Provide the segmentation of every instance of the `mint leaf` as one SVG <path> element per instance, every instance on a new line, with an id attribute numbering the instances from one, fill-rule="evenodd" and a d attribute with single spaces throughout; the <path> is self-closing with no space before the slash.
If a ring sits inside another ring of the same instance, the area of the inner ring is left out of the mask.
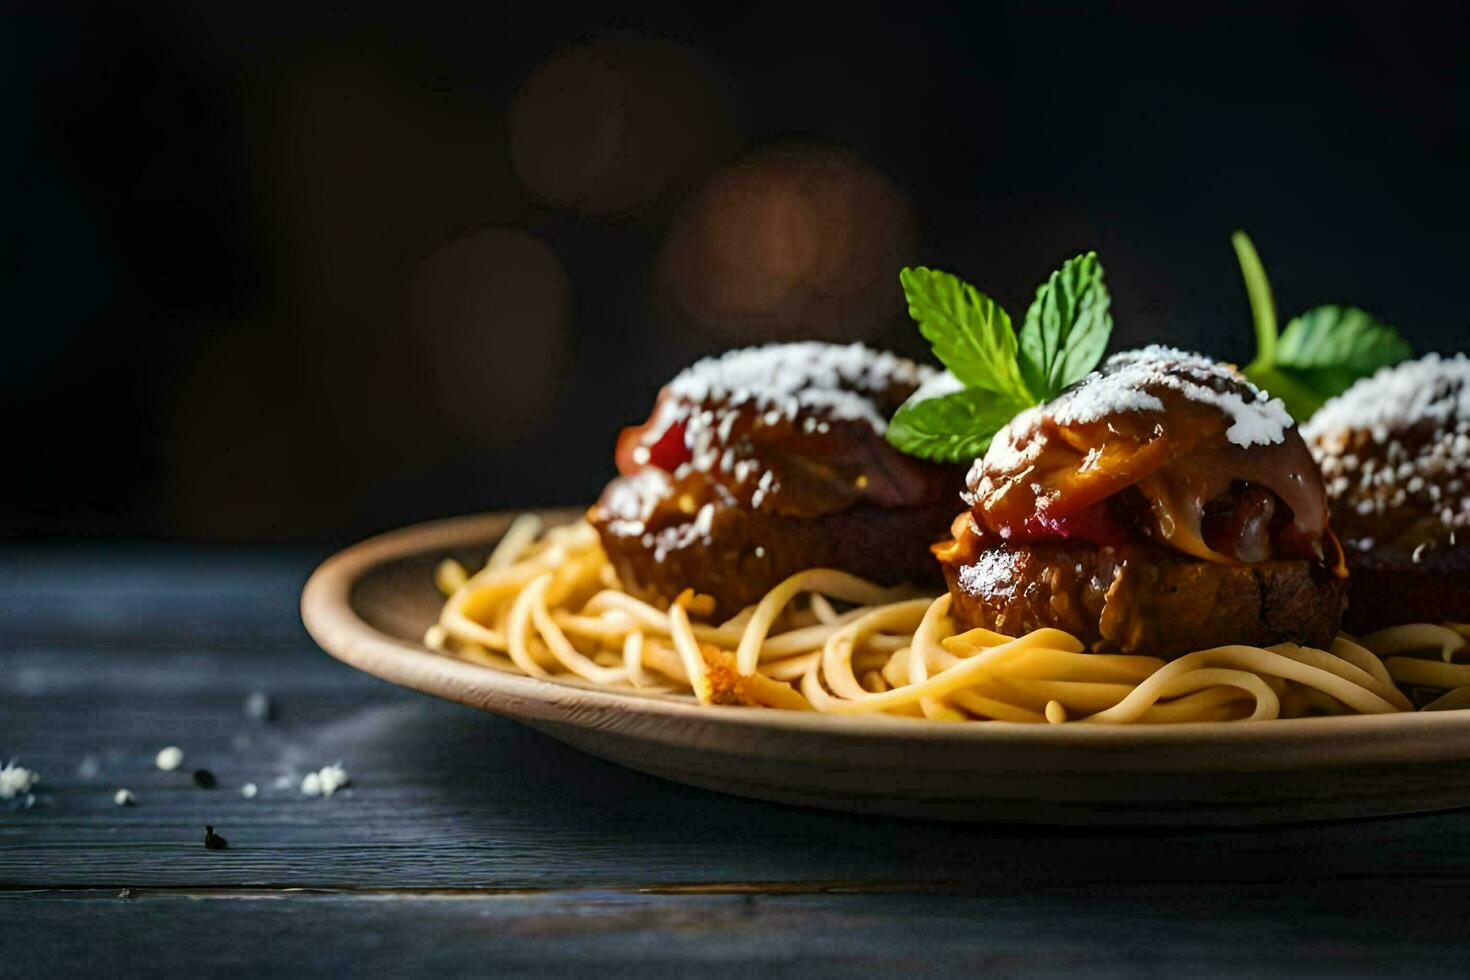
<path id="1" fill-rule="evenodd" d="M 1341 393 L 1359 379 L 1411 357 L 1412 351 L 1395 330 L 1360 308 L 1327 305 L 1315 308 L 1290 321 L 1279 337 L 1272 371 L 1275 387 L 1258 381 L 1261 386 L 1282 397 L 1295 418 L 1306 419 L 1329 398 Z"/>
<path id="2" fill-rule="evenodd" d="M 1308 418 L 1328 399 L 1344 391 L 1358 379 L 1412 356 L 1412 350 L 1396 331 L 1367 312 L 1354 307 L 1328 305 L 1317 307 L 1291 320 L 1278 336 L 1276 311 L 1269 281 L 1249 237 L 1239 230 L 1232 237 L 1251 304 L 1257 340 L 1257 356 L 1242 372 L 1257 386 L 1282 399 L 1291 415 L 1300 422 Z"/>
<path id="3" fill-rule="evenodd" d="M 1020 331 L 1018 366 L 1028 390 L 1039 400 L 1048 400 L 1090 372 L 1102 357 L 1111 333 L 1110 297 L 1103 281 L 1103 269 L 1094 251 L 1068 260 L 1039 287 Z"/>
<path id="4" fill-rule="evenodd" d="M 1280 336 L 1275 359 L 1277 366 L 1305 377 L 1312 377 L 1337 394 L 1359 378 L 1409 358 L 1413 352 L 1394 328 L 1383 323 L 1369 313 L 1357 307 L 1326 305 L 1312 309 L 1290 321 Z"/>
<path id="5" fill-rule="evenodd" d="M 917 400 L 913 396 L 897 410 L 887 428 L 887 441 L 905 453 L 940 462 L 968 463 L 984 453 L 996 433 L 1018 413 L 1034 404 L 1034 399 L 1024 396 L 1006 395 L 987 389 L 971 387 L 940 396 Z"/>
<path id="6" fill-rule="evenodd" d="M 1020 399 L 1027 390 L 1016 364 L 1017 341 L 1008 315 L 997 303 L 957 277 L 947 273 L 922 267 L 912 267 L 901 270 L 900 279 L 907 301 L 908 311 L 940 361 L 967 387 L 981 388 Z"/>

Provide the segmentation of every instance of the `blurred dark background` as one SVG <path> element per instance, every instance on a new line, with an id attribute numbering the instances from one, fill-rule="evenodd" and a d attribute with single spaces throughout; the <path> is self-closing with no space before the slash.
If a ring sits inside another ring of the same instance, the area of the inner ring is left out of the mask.
<path id="1" fill-rule="evenodd" d="M 149 535 L 218 540 L 341 539 L 424 517 L 493 508 L 590 501 L 608 476 L 617 429 L 644 416 L 660 383 L 699 354 L 782 337 L 854 339 L 921 354 L 895 285 L 898 266 L 914 259 L 962 273 L 1020 315 L 1037 283 L 1065 256 L 1095 247 L 1107 266 L 1117 322 L 1114 348 L 1160 339 L 1241 360 L 1250 352 L 1249 316 L 1227 235 L 1247 227 L 1266 261 L 1284 315 L 1326 301 L 1358 303 L 1398 325 L 1417 351 L 1466 347 L 1470 142 L 1470 28 L 1463 7 L 1148 3 L 1108 10 L 1076 3 L 845 6 L 840 12 L 748 3 L 610 9 L 553 2 L 530 4 L 9 4 L 0 31 L 5 190 L 0 297 L 6 460 L 0 486 L 0 526 L 12 536 Z"/>

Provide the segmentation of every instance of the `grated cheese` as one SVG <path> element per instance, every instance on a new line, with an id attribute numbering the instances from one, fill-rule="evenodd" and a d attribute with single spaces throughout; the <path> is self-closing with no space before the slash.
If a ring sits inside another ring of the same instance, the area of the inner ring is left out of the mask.
<path id="1" fill-rule="evenodd" d="M 1002 549 L 990 549 L 981 553 L 977 562 L 961 566 L 958 574 L 960 586 L 967 592 L 986 594 L 1008 598 L 1014 595 L 1016 587 L 1014 566 L 1010 555 Z"/>
<path id="2" fill-rule="evenodd" d="M 1328 402 L 1302 429 L 1322 469 L 1335 513 L 1365 519 L 1362 527 L 1339 528 L 1349 539 L 1371 537 L 1384 521 L 1414 520 L 1413 534 L 1429 534 L 1433 540 L 1413 543 L 1413 561 L 1421 561 L 1427 548 L 1454 542 L 1455 531 L 1470 528 L 1470 361 L 1462 354 L 1449 358 L 1433 354 L 1379 371 Z M 1437 522 L 1438 532 L 1427 530 Z"/>
<path id="3" fill-rule="evenodd" d="M 1419 425 L 1464 433 L 1462 426 L 1470 419 L 1470 360 L 1462 353 L 1446 359 L 1433 352 L 1420 359 L 1381 369 L 1369 378 L 1361 379 L 1341 395 L 1328 401 L 1303 428 L 1308 439 L 1321 438 L 1335 431 L 1347 429 L 1370 429 L 1378 442 L 1387 442 L 1392 432 Z"/>
<path id="4" fill-rule="evenodd" d="M 716 357 L 702 359 L 678 374 L 666 388 L 674 398 L 690 403 L 705 404 L 716 402 L 732 407 L 752 406 L 761 411 L 775 413 L 774 421 L 795 419 L 805 410 L 815 410 L 832 418 L 869 421 L 880 434 L 887 423 L 864 393 L 883 392 L 894 386 L 916 387 L 937 373 L 932 369 L 896 355 L 857 344 L 843 346 L 816 342 L 800 342 L 734 350 Z"/>
<path id="5" fill-rule="evenodd" d="M 923 400 L 940 397 L 963 390 L 965 386 L 951 371 L 945 370 L 934 374 L 918 386 L 912 398 L 916 400 Z"/>
<path id="6" fill-rule="evenodd" d="M 650 467 L 611 483 L 599 503 L 611 534 L 641 540 L 660 562 L 674 551 L 711 540 L 720 508 L 747 500 L 751 510 L 766 508 L 783 489 L 779 475 L 759 458 L 760 429 L 787 428 L 804 436 L 817 437 L 831 432 L 834 423 L 858 423 L 881 437 L 886 430 L 888 413 L 923 383 L 960 388 L 953 377 L 907 359 L 858 344 L 838 345 L 816 342 L 800 342 L 741 349 L 698 361 L 678 374 L 665 387 L 632 455 L 636 464 L 647 465 L 649 449 L 678 425 L 688 457 L 670 473 Z M 687 494 L 677 502 L 689 521 L 654 532 L 649 525 L 676 483 L 696 474 L 729 474 L 710 481 L 698 500 Z"/>
<path id="7" fill-rule="evenodd" d="M 1281 443 L 1294 423 L 1280 398 L 1271 398 L 1229 366 L 1194 353 L 1154 344 L 1141 349 L 1117 354 L 1059 398 L 1053 417 L 1064 426 L 1096 422 L 1112 414 L 1165 410 L 1157 392 L 1161 389 L 1176 392 L 1191 401 L 1214 407 L 1231 420 L 1225 434 L 1228 441 L 1240 447 Z"/>
<path id="8" fill-rule="evenodd" d="M 675 423 L 685 424 L 684 441 L 691 454 L 689 469 L 701 472 L 732 472 L 741 460 L 728 444 L 739 417 L 752 414 L 758 426 L 799 425 L 806 434 L 828 432 L 833 421 L 866 423 L 880 437 L 887 429 L 887 414 L 874 399 L 894 391 L 913 389 L 940 376 L 936 369 L 861 344 L 837 345 L 815 342 L 800 342 L 741 349 L 698 361 L 678 374 L 666 385 L 657 416 L 649 426 L 650 438 L 656 440 Z"/>

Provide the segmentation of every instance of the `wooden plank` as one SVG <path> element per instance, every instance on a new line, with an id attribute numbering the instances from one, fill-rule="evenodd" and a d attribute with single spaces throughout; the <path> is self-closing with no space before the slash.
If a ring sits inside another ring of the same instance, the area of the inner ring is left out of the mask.
<path id="1" fill-rule="evenodd" d="M 298 647 L 304 634 L 297 613 L 300 590 L 312 568 L 328 551 L 324 548 L 159 546 L 125 542 L 101 546 L 87 541 L 40 546 L 0 545 L 0 646 L 128 644 L 141 647 L 191 648 L 204 644 L 225 648 Z"/>
<path id="2" fill-rule="evenodd" d="M 928 824 L 795 809 L 702 792 L 633 773 L 578 753 L 509 722 L 387 686 L 303 646 L 292 651 L 31 650 L 0 653 L 4 684 L 0 754 L 17 756 L 44 775 L 38 804 L 29 811 L 0 810 L 0 883 L 12 885 L 352 884 L 547 887 L 741 881 L 922 881 L 1001 889 L 1063 881 L 1261 882 L 1295 878 L 1462 876 L 1470 874 L 1470 813 L 1233 833 L 1148 833 Z M 351 792 L 329 799 L 305 799 L 294 786 L 302 771 L 341 760 L 355 779 Z M 270 690 L 279 706 L 279 720 L 267 726 L 251 722 L 241 707 L 248 692 Z M 185 748 L 185 770 L 166 774 L 153 767 L 154 753 L 168 743 Z M 232 840 L 228 852 L 208 852 L 199 844 L 206 822 Z M 209 791 L 194 788 L 186 771 L 202 764 L 214 772 L 221 786 Z M 140 805 L 119 809 L 110 798 L 119 785 L 133 790 Z M 101 773 L 87 780 L 76 769 L 87 754 L 100 760 Z M 237 789 L 246 780 L 260 785 L 260 797 L 245 801 Z M 287 790 L 273 787 L 278 775 L 294 777 Z"/>
<path id="3" fill-rule="evenodd" d="M 289 973 L 314 975 L 597 971 L 598 975 L 782 972 L 819 976 L 865 972 L 897 975 L 1168 976 L 1183 972 L 1221 976 L 1410 974 L 1425 976 L 1461 975 L 1470 944 L 1470 924 L 1457 912 L 1465 907 L 1466 885 L 1399 882 L 1378 895 L 1321 886 L 1242 889 L 1223 894 L 1186 885 L 1061 887 L 1031 894 L 917 895 L 657 895 L 590 891 L 508 896 L 232 893 L 0 895 L 0 917 L 24 927 L 0 932 L 0 954 L 14 975 L 87 973 Z"/>
<path id="4" fill-rule="evenodd" d="M 760 882 L 913 883 L 1005 892 L 1065 883 L 1180 883 L 1236 888 L 1284 881 L 1457 882 L 1470 878 L 1470 813 L 1245 832 L 1152 833 L 948 825 L 859 817 L 782 807 L 694 790 L 616 768 L 502 720 L 386 685 L 337 663 L 312 647 L 284 603 L 306 571 L 298 556 L 190 559 L 188 552 L 125 552 L 118 558 L 85 551 L 73 560 L 0 560 L 0 585 L 12 588 L 0 628 L 0 758 L 17 757 L 43 774 L 37 806 L 24 812 L 0 807 L 0 886 L 298 885 L 547 888 Z M 351 792 L 328 800 L 304 798 L 294 786 L 303 771 L 341 760 L 355 779 Z M 253 689 L 272 693 L 281 715 L 269 726 L 249 721 L 241 705 Z M 156 751 L 169 743 L 186 749 L 185 770 L 166 774 L 151 765 Z M 231 839 L 229 851 L 206 851 L 200 843 L 206 822 Z M 221 786 L 211 791 L 194 788 L 186 773 L 201 764 L 214 772 Z M 111 793 L 123 785 L 138 795 L 137 807 L 115 808 Z M 198 637 L 173 622 L 149 626 L 174 613 L 201 625 Z M 87 779 L 77 768 L 91 754 L 100 773 Z M 237 787 L 257 782 L 261 796 L 245 801 Z M 123 611 L 113 618 L 86 611 L 94 605 Z"/>
<path id="5" fill-rule="evenodd" d="M 820 813 L 719 796 L 624 771 L 501 720 L 394 688 L 348 669 L 312 648 L 294 620 L 294 589 L 306 571 L 298 557 L 191 560 L 188 551 L 106 558 L 84 551 L 83 558 L 0 563 L 0 757 L 17 755 L 44 775 L 32 810 L 0 809 L 0 953 L 8 973 L 120 971 L 233 973 L 385 971 L 670 973 L 801 972 L 1101 974 L 1459 973 L 1470 941 L 1470 813 L 1248 832 L 1152 833 L 947 825 Z M 355 778 L 352 791 L 327 800 L 303 798 L 293 784 L 304 770 L 341 759 Z M 256 689 L 273 695 L 279 717 L 264 725 L 245 716 L 243 699 Z M 184 769 L 164 774 L 151 761 L 165 743 L 186 749 Z M 205 822 L 231 838 L 228 851 L 206 851 L 200 841 Z M 213 791 L 194 787 L 187 773 L 202 764 L 219 779 Z M 110 797 L 119 785 L 138 794 L 138 807 L 116 808 Z M 237 793 L 247 779 L 261 786 L 253 801 Z M 77 771 L 91 755 L 99 772 Z"/>

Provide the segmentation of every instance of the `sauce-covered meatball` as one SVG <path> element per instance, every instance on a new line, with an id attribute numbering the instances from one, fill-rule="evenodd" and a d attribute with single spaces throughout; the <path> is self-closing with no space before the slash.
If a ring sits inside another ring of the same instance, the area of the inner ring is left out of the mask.
<path id="1" fill-rule="evenodd" d="M 953 522 L 954 540 L 937 547 L 961 621 L 1015 634 L 1050 625 L 1073 632 L 1094 648 L 1168 656 L 1225 643 L 1329 645 L 1341 614 L 1343 589 L 1339 548 L 1329 529 L 1324 488 L 1317 466 L 1281 401 L 1268 398 L 1231 367 L 1171 348 L 1152 347 L 1111 357 L 1104 367 L 1046 404 L 1023 412 L 1001 431 L 970 472 L 966 499 L 972 507 Z"/>
<path id="2" fill-rule="evenodd" d="M 664 387 L 647 422 L 623 431 L 615 458 L 621 476 L 610 483 L 589 514 L 625 587 L 667 600 L 689 586 L 715 598 L 719 612 L 729 614 L 754 601 L 788 575 L 812 567 L 834 567 L 882 583 L 923 582 L 937 577 L 927 546 L 942 537 L 963 484 L 963 468 L 925 462 L 896 451 L 883 437 L 889 416 L 934 370 L 865 346 L 797 343 L 734 351 L 695 363 Z"/>

